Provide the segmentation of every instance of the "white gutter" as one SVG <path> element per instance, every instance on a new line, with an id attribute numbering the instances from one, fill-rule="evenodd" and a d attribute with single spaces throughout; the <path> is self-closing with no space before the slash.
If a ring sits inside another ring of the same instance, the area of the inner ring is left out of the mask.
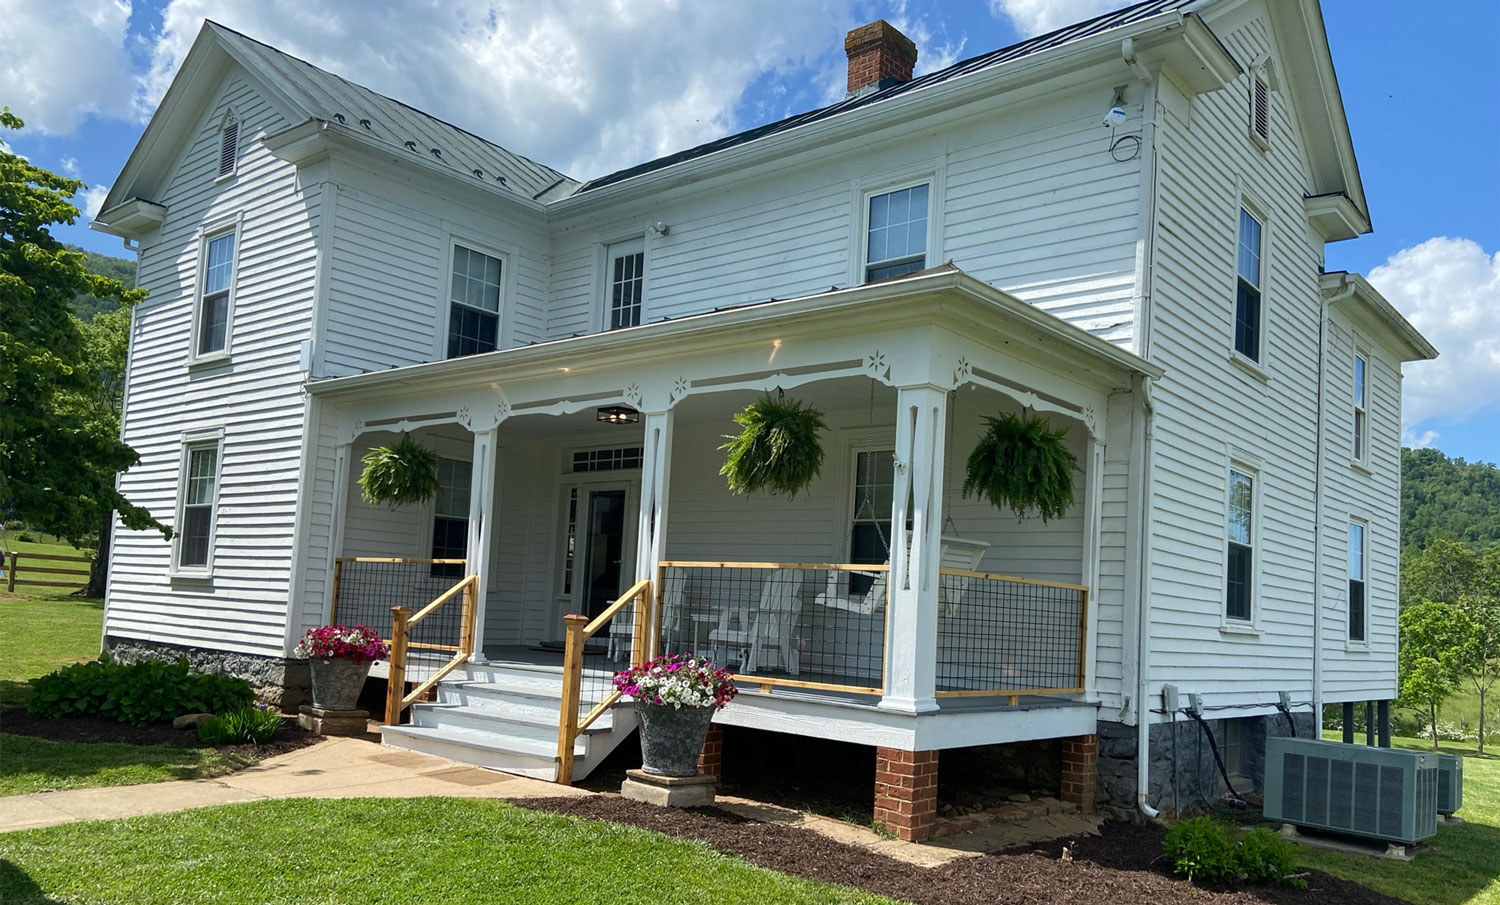
<path id="1" fill-rule="evenodd" d="M 1323 638 L 1323 607 L 1324 511 L 1323 498 L 1324 492 L 1326 412 L 1325 400 L 1328 347 L 1328 317 L 1333 305 L 1353 295 L 1357 286 L 1345 276 L 1340 282 L 1337 295 L 1323 297 L 1320 308 L 1316 413 L 1315 478 L 1314 506 L 1315 510 L 1313 643 L 1312 650 L 1312 701 L 1314 717 L 1318 726 L 1322 726 L 1323 684 L 1321 653 Z"/>
<path id="2" fill-rule="evenodd" d="M 1142 435 L 1142 517 L 1140 529 L 1137 534 L 1139 571 L 1137 661 L 1137 807 L 1146 818 L 1154 819 L 1160 812 L 1151 806 L 1149 798 L 1150 763 L 1150 673 L 1149 668 L 1151 647 L 1150 592 L 1151 545 L 1150 540 L 1152 489 L 1153 480 L 1152 441 L 1154 413 L 1149 380 L 1138 376 L 1134 381 L 1140 396 L 1143 414 Z"/>
<path id="3" fill-rule="evenodd" d="M 1136 333 L 1135 352 L 1143 358 L 1150 359 L 1152 313 L 1151 306 L 1154 288 L 1154 243 L 1158 194 L 1158 177 L 1156 160 L 1157 90 L 1155 77 L 1137 60 L 1133 38 L 1127 37 L 1121 41 L 1121 57 L 1143 85 L 1140 161 L 1141 182 L 1139 195 L 1140 227 L 1136 265 L 1138 273 L 1134 311 Z"/>

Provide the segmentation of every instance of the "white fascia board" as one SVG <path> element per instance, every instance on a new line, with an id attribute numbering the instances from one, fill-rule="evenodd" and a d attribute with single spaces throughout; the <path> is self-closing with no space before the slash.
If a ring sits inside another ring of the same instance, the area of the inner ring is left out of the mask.
<path id="1" fill-rule="evenodd" d="M 1346 194 L 1340 192 L 1331 194 L 1304 197 L 1304 212 L 1310 223 L 1325 242 L 1356 238 L 1372 231 L 1371 224 L 1365 215 Z"/>
<path id="2" fill-rule="evenodd" d="M 544 204 L 482 180 L 474 180 L 436 163 L 419 154 L 404 154 L 385 143 L 364 135 L 350 127 L 315 118 L 311 118 L 263 137 L 263 144 L 275 156 L 299 167 L 320 161 L 342 150 L 352 157 L 374 163 L 377 168 L 393 164 L 403 168 L 414 167 L 418 172 L 469 192 L 478 192 L 536 213 L 546 211 Z"/>
<path id="3" fill-rule="evenodd" d="M 1182 42 L 1189 27 L 1180 11 L 1169 11 L 1126 27 L 1119 28 L 862 107 L 829 118 L 659 169 L 584 193 L 577 193 L 548 204 L 549 211 L 564 214 L 586 205 L 656 193 L 674 184 L 703 179 L 787 156 L 808 147 L 835 142 L 916 119 L 935 115 L 964 104 L 1064 74 L 1096 61 L 1119 59 L 1123 38 L 1132 37 L 1138 53 L 1156 53 L 1166 45 Z M 1202 23 L 1195 23 L 1195 54 L 1211 54 L 1210 43 L 1238 74 L 1238 67 L 1217 42 Z"/>
<path id="4" fill-rule="evenodd" d="M 88 225 L 90 229 L 127 239 L 138 239 L 161 224 L 167 212 L 166 206 L 138 198 L 132 198 L 102 211 Z"/>
<path id="5" fill-rule="evenodd" d="M 1321 286 L 1324 296 L 1348 311 L 1351 317 L 1357 320 L 1364 329 L 1379 336 L 1391 350 L 1397 352 L 1402 362 L 1436 359 L 1439 352 L 1393 305 L 1360 274 L 1348 272 L 1335 272 L 1321 275 Z"/>
<path id="6" fill-rule="evenodd" d="M 468 384 L 477 386 L 534 376 L 539 365 L 566 358 L 575 374 L 677 357 L 719 339 L 738 342 L 751 327 L 847 329 L 949 322 L 966 329 L 980 319 L 1013 325 L 1017 336 L 1029 334 L 1047 345 L 1046 353 L 1126 378 L 1135 375 L 1158 379 L 1165 372 L 1156 365 L 953 268 L 946 267 L 904 278 L 814 295 L 689 316 L 626 329 L 588 334 L 515 348 L 308 383 L 309 392 L 338 400 L 366 398 L 371 388 L 406 392 Z M 936 299 L 940 305 L 912 305 L 916 298 Z M 858 310 L 858 319 L 849 317 L 849 310 Z"/>

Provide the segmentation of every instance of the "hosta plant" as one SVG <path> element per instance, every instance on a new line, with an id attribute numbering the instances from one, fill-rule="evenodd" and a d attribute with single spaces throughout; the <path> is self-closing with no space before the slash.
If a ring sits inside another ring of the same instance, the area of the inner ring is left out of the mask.
<path id="1" fill-rule="evenodd" d="M 362 498 L 371 505 L 387 505 L 392 508 L 423 502 L 433 497 L 439 489 L 438 469 L 439 456 L 411 438 L 409 434 L 403 434 L 401 440 L 390 446 L 379 446 L 367 451 L 362 460 L 364 466 L 359 482 Z"/>
<path id="2" fill-rule="evenodd" d="M 824 457 L 820 434 L 826 427 L 823 413 L 797 400 L 774 399 L 768 394 L 732 417 L 742 428 L 738 434 L 723 436 L 728 442 L 719 447 L 728 453 L 719 474 L 726 477 L 731 492 L 745 494 L 764 490 L 772 495 L 784 493 L 794 498 L 819 474 Z"/>
<path id="3" fill-rule="evenodd" d="M 388 654 L 388 649 L 374 628 L 367 626 L 330 625 L 307 630 L 302 640 L 293 652 L 295 656 L 307 659 L 326 660 L 339 659 L 350 660 L 356 663 L 374 662 L 385 658 Z"/>
<path id="4" fill-rule="evenodd" d="M 637 666 L 616 673 L 613 686 L 624 696 L 639 702 L 681 709 L 685 707 L 708 707 L 723 708 L 738 694 L 733 674 L 724 668 L 715 668 L 712 660 L 686 653 L 659 656 Z"/>

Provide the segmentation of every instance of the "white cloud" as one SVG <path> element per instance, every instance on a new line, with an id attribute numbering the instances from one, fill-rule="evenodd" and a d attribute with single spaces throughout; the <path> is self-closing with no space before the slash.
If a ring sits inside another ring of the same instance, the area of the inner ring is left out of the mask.
<path id="1" fill-rule="evenodd" d="M 78 178 L 80 173 L 79 167 L 76 158 L 72 157 L 61 158 L 60 167 L 63 173 L 69 177 Z"/>
<path id="2" fill-rule="evenodd" d="M 1500 386 L 1500 253 L 1489 254 L 1477 243 L 1469 239 L 1437 237 L 1397 253 L 1368 273 L 1368 280 L 1412 322 L 1440 352 L 1438 360 L 1407 365 L 1403 389 L 1403 421 L 1409 428 L 1433 418 L 1464 420 L 1481 412 L 1500 409 L 1495 387 Z M 1431 441 L 1437 435 L 1429 431 L 1414 439 Z"/>
<path id="3" fill-rule="evenodd" d="M 989 7 L 992 15 L 1009 19 L 1024 38 L 1045 33 L 1098 16 L 1121 6 L 1120 0 L 989 0 Z"/>
<path id="4" fill-rule="evenodd" d="M 302 0 L 266 0 L 254 4 L 226 0 L 170 0 L 137 101 L 138 115 L 148 116 L 164 92 L 204 19 L 208 17 L 375 90 L 399 99 L 581 179 L 714 139 L 745 124 L 734 122 L 734 110 L 749 83 L 767 74 L 794 81 L 823 78 L 829 52 L 842 59 L 842 37 L 854 18 L 849 0 L 831 0 L 817 5 L 791 0 L 725 4 L 684 4 L 668 0 L 521 2 L 517 0 L 464 0 L 437 8 L 425 0 L 370 4 L 361 0 L 328 0 L 313 6 Z"/>
<path id="5" fill-rule="evenodd" d="M 1424 430 L 1419 436 L 1413 429 L 1404 429 L 1402 436 L 1402 446 L 1419 449 L 1432 447 L 1441 435 L 1435 430 Z"/>
<path id="6" fill-rule="evenodd" d="M 967 42 L 967 34 L 961 35 L 955 40 L 948 37 L 945 22 L 940 22 L 935 26 L 929 24 L 927 17 L 920 14 L 913 16 L 909 14 L 907 0 L 899 0 L 888 21 L 909 38 L 918 47 L 918 58 L 913 75 L 921 75 L 948 67 L 957 62 Z"/>
<path id="7" fill-rule="evenodd" d="M 0 0 L 0 92 L 6 104 L 26 122 L 27 128 L 50 134 L 70 134 L 88 114 L 116 117 L 129 116 L 135 80 L 126 46 L 126 31 L 132 8 L 127 0 Z"/>
<path id="8" fill-rule="evenodd" d="M 108 193 L 110 186 L 105 184 L 99 184 L 84 188 L 74 196 L 74 203 L 85 215 L 87 219 L 92 220 L 98 213 Z"/>

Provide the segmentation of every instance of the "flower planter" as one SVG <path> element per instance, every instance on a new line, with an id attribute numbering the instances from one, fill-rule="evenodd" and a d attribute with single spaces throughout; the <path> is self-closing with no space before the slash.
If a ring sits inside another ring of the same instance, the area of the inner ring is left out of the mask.
<path id="1" fill-rule="evenodd" d="M 359 696 L 371 667 L 371 661 L 362 662 L 341 658 L 326 659 L 310 659 L 310 665 L 313 707 L 328 710 L 348 711 L 356 709 Z"/>
<path id="2" fill-rule="evenodd" d="M 652 704 L 637 700 L 634 706 L 640 720 L 640 733 L 644 772 L 658 776 L 679 777 L 696 776 L 699 758 L 716 706 L 680 707 Z"/>

